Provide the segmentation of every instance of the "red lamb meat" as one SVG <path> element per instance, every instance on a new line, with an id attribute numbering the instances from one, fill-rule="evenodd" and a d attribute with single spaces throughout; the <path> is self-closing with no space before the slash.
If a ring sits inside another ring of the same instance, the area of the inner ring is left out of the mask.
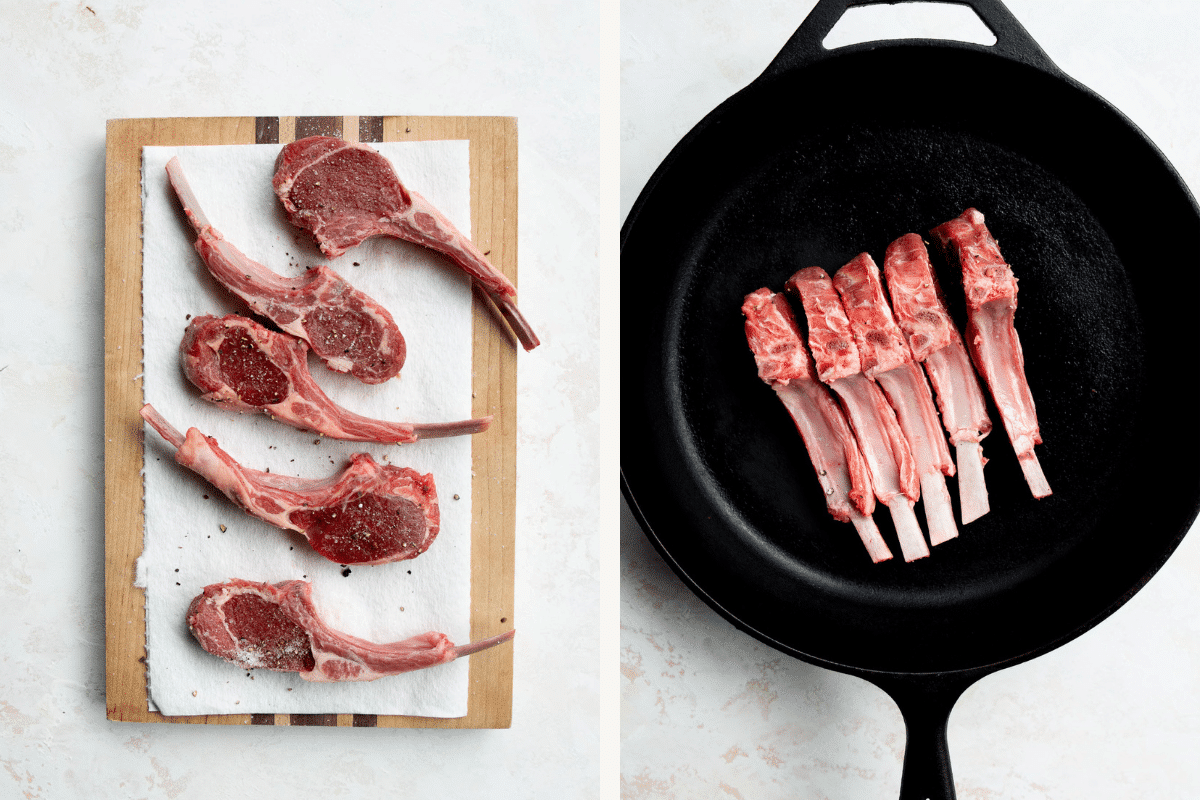
<path id="1" fill-rule="evenodd" d="M 799 270 L 786 284 L 799 294 L 808 321 L 809 345 L 820 379 L 832 388 L 841 400 L 864 455 L 878 501 L 889 507 L 905 561 L 929 556 L 929 550 L 912 508 L 921 495 L 914 459 L 894 412 L 879 386 L 863 374 L 860 356 L 841 300 L 828 274 L 820 266 Z"/>
<path id="2" fill-rule="evenodd" d="M 334 630 L 319 618 L 311 597 L 311 583 L 295 580 L 272 584 L 233 579 L 225 583 L 209 585 L 192 601 L 186 615 L 187 626 L 204 650 L 244 669 L 264 669 L 283 672 L 298 672 L 303 680 L 315 682 L 368 681 L 439 665 L 511 640 L 516 632 L 512 630 L 457 648 L 444 633 L 429 632 L 393 643 L 378 644 Z"/>
<path id="3" fill-rule="evenodd" d="M 216 280 L 243 299 L 255 312 L 271 320 L 282 330 L 307 341 L 314 353 L 333 371 L 348 373 L 367 384 L 378 384 L 398 375 L 406 357 L 406 343 L 391 315 L 384 307 L 324 265 L 311 268 L 298 278 L 287 279 L 249 258 L 228 242 L 208 221 L 184 175 L 178 158 L 171 158 L 166 168 L 170 182 L 197 236 L 195 248 Z"/>
<path id="4" fill-rule="evenodd" d="M 273 186 L 292 223 L 312 232 L 324 254 L 333 259 L 370 237 L 384 235 L 402 239 L 442 252 L 464 269 L 495 303 L 525 349 L 532 350 L 540 342 L 515 303 L 516 288 L 455 225 L 424 198 L 402 185 L 390 162 L 372 147 L 331 137 L 313 136 L 287 144 L 278 156 Z"/>
<path id="5" fill-rule="evenodd" d="M 867 253 L 862 253 L 838 270 L 832 280 L 842 300 L 860 356 L 863 374 L 880 385 L 890 402 L 914 458 L 919 479 L 930 543 L 936 545 L 956 537 L 958 533 L 944 476 L 954 475 L 954 468 L 929 385 L 920 367 L 914 360 L 908 344 L 894 319 L 883 289 L 878 267 Z"/>
<path id="6" fill-rule="evenodd" d="M 205 315 L 193 319 L 185 331 L 181 349 L 184 371 L 190 381 L 203 392 L 202 399 L 239 412 L 261 412 L 287 424 L 337 439 L 386 443 L 408 443 L 423 439 L 478 433 L 489 428 L 492 417 L 445 423 L 419 424 L 382 421 L 358 415 L 335 404 L 317 385 L 307 368 L 307 344 L 289 335 L 271 331 L 249 319 L 234 314 L 221 318 Z"/>
<path id="7" fill-rule="evenodd" d="M 277 527 L 302 533 L 316 552 L 339 565 L 375 565 L 414 558 L 428 549 L 439 532 L 440 514 L 433 476 L 407 468 L 378 464 L 366 453 L 352 455 L 350 465 L 339 475 L 326 479 L 302 479 L 243 467 L 218 446 L 217 440 L 191 427 L 184 436 L 147 403 L 141 410 L 142 417 L 176 450 L 176 461 L 205 478 L 245 511 Z"/>
<path id="8" fill-rule="evenodd" d="M 943 425 L 956 451 L 961 518 L 963 525 L 973 521 L 990 511 L 983 470 L 982 440 L 993 429 L 983 393 L 961 337 L 947 311 L 923 241 L 917 234 L 906 234 L 889 245 L 885 254 L 884 271 L 894 312 L 917 361 L 923 363 L 936 394 Z"/>
<path id="9" fill-rule="evenodd" d="M 858 444 L 841 409 L 819 379 L 794 315 L 785 297 L 763 288 L 746 296 L 742 309 L 746 318 L 745 334 L 756 361 L 759 377 L 773 389 L 791 416 L 810 456 L 831 515 L 839 521 L 853 523 L 872 561 L 876 563 L 893 558 L 871 517 L 876 502 L 868 471 Z"/>
<path id="10" fill-rule="evenodd" d="M 963 214 L 931 231 L 949 258 L 961 265 L 968 315 L 966 341 L 976 367 L 988 385 L 1033 496 L 1042 499 L 1052 493 L 1033 447 L 1042 442 L 1033 398 L 1025 375 L 1023 351 L 1013 322 L 1017 303 L 1017 279 L 1001 254 L 998 245 L 984 224 L 984 214 L 970 207 Z"/>

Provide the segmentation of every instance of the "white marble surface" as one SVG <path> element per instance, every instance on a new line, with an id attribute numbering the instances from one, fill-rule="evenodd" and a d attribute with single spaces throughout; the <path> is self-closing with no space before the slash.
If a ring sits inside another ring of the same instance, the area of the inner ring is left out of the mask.
<path id="1" fill-rule="evenodd" d="M 616 740 L 616 624 L 598 625 L 614 588 L 599 581 L 602 566 L 616 566 L 599 537 L 601 463 L 600 314 L 601 258 L 615 254 L 615 217 L 616 181 L 609 181 L 604 136 L 599 95 L 607 82 L 615 91 L 616 13 L 610 4 L 541 0 L 417 3 L 227 0 L 203 2 L 0 2 L 0 232 L 5 290 L 0 295 L 0 471 L 6 490 L 0 508 L 0 608 L 0 797 L 50 798 L 377 797 L 610 797 L 617 773 L 602 744 Z M 512 729 L 490 731 L 278 728 L 110 723 L 105 718 L 103 591 L 103 247 L 105 119 L 122 117 L 343 114 L 516 115 L 520 131 L 520 304 L 543 338 L 542 348 L 519 357 L 515 689 Z"/>
<path id="2" fill-rule="evenodd" d="M 660 559 L 625 509 L 621 524 L 621 795 L 624 800 L 685 800 L 689 798 L 887 798 L 897 796 L 905 734 L 898 710 L 882 692 L 865 682 L 788 658 L 743 634 L 693 596 Z M 986 678 L 967 691 L 950 716 L 949 738 L 958 795 L 965 800 L 1200 797 L 1200 766 L 1194 752 L 1200 736 L 1200 535 L 1193 531 L 1157 576 L 1122 609 L 1089 633 L 1050 654 Z M 621 210 L 623 219 L 654 168 L 688 129 L 713 107 L 758 75 L 814 5 L 814 1 L 644 0 L 624 3 L 621 24 Z M 1116 2 L 1009 0 L 1007 5 L 1059 67 L 1119 107 L 1160 147 L 1195 193 L 1200 187 L 1200 51 L 1200 4 L 1180 1 Z M 871 21 L 866 13 L 852 31 L 833 31 L 839 42 L 883 37 L 908 12 L 900 8 L 901 17 Z M 946 16 L 908 15 L 907 32 L 934 35 L 947 31 Z M 898 13 L 885 6 L 867 12 Z"/>

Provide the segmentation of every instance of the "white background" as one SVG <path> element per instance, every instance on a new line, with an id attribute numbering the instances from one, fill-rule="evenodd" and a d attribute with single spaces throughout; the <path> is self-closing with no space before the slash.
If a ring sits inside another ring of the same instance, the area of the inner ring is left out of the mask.
<path id="1" fill-rule="evenodd" d="M 624 800 L 823 798 L 896 798 L 905 733 L 898 709 L 869 683 L 792 660 L 740 632 L 692 595 L 660 559 L 626 511 L 621 521 L 621 795 Z M 963 800 L 1200 797 L 1200 602 L 1200 537 L 1193 531 L 1158 575 L 1120 611 L 1082 638 L 1031 662 L 992 675 L 968 690 L 951 714 L 949 741 L 958 795 Z M 623 4 L 621 23 L 621 213 L 623 219 L 655 167 L 695 122 L 762 71 L 815 4 L 810 0 L 642 0 Z M 1007 0 L 1007 6 L 1058 66 L 1122 110 L 1159 146 L 1195 193 L 1200 189 L 1200 4 L 1180 1 L 1126 2 Z M 882 7 L 855 11 L 860 20 L 834 30 L 827 45 L 907 34 L 988 40 L 981 24 L 964 23 L 956 7 Z M 1130 491 L 1144 491 L 1164 465 L 1130 465 Z M 1195 314 L 1195 298 L 1184 298 L 1184 313 Z M 1194 459 L 1196 442 L 1179 443 Z"/>
<path id="2" fill-rule="evenodd" d="M 0 241 L 4 242 L 3 291 L 0 296 L 0 473 L 5 489 L 0 512 L 0 798 L 171 798 L 182 800 L 228 797 L 612 797 L 616 790 L 616 505 L 609 499 L 608 536 L 601 538 L 600 476 L 616 474 L 615 458 L 601 449 L 602 391 L 602 280 L 616 277 L 616 7 L 556 0 L 415 3 L 225 0 L 200 2 L 0 2 Z M 513 727 L 492 731 L 283 728 L 111 723 L 105 719 L 103 593 L 103 245 L 105 120 L 120 117 L 344 114 L 506 115 L 519 117 L 519 297 L 544 344 L 518 356 L 518 465 Z"/>

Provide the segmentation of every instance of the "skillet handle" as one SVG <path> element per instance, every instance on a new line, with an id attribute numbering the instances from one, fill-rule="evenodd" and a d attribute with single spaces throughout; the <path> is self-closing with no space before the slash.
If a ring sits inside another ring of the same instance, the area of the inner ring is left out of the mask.
<path id="1" fill-rule="evenodd" d="M 977 679 L 979 675 L 949 674 L 934 674 L 871 676 L 871 680 L 891 696 L 900 708 L 906 726 L 906 742 L 899 800 L 956 800 L 947 739 L 947 726 L 951 709 L 966 688 Z"/>
<path id="2" fill-rule="evenodd" d="M 830 50 L 823 45 L 824 39 L 849 8 L 862 6 L 914 2 L 919 0 L 820 0 L 760 77 L 759 80 L 769 80 L 791 70 L 819 61 L 836 52 L 854 49 L 872 49 L 882 42 L 869 42 Z M 953 46 L 989 52 L 1057 75 L 1062 73 L 1037 43 L 1000 0 L 924 0 L 965 5 L 971 8 L 996 37 L 996 43 L 989 46 L 966 42 L 954 42 Z M 945 40 L 915 39 L 910 42 L 921 44 L 947 44 Z"/>

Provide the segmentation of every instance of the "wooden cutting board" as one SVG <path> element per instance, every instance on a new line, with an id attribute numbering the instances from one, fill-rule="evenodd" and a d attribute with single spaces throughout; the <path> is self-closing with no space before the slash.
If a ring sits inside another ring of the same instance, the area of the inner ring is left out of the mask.
<path id="1" fill-rule="evenodd" d="M 110 120 L 107 125 L 105 276 L 105 480 L 106 686 L 108 719 L 117 721 L 363 727 L 504 728 L 511 724 L 513 646 L 499 647 L 470 656 L 468 714 L 452 719 L 360 714 L 254 714 L 169 717 L 147 710 L 144 592 L 133 585 L 136 558 L 141 554 L 143 530 L 142 497 L 143 436 L 141 370 L 141 147 L 283 143 L 318 134 L 365 142 L 433 140 L 470 140 L 472 241 L 516 284 L 517 275 L 517 131 L 515 118 L 487 117 L 249 117 Z M 473 416 L 496 415 L 487 435 L 472 437 L 471 640 L 477 640 L 514 626 L 516 372 L 517 344 L 488 301 L 476 293 L 473 314 Z"/>

